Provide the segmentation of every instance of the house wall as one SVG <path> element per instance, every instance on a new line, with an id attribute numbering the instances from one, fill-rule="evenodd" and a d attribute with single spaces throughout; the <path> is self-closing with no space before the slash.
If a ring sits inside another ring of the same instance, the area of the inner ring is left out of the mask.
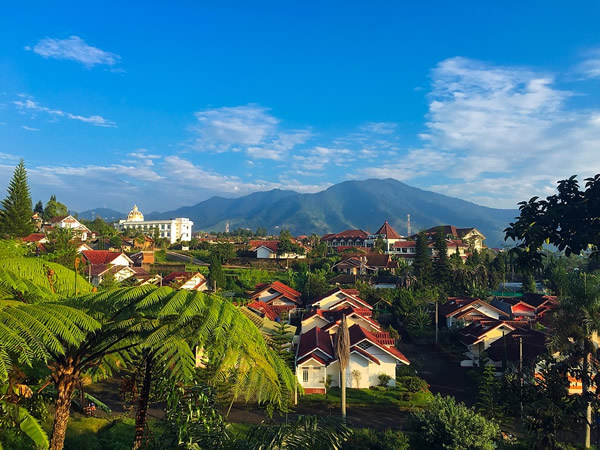
<path id="1" fill-rule="evenodd" d="M 316 327 L 322 328 L 323 327 L 330 323 L 323 318 L 319 316 L 315 315 L 301 322 L 301 334 L 305 333 Z"/>
<path id="2" fill-rule="evenodd" d="M 264 247 L 259 247 L 256 251 L 256 257 L 259 259 L 263 259 L 276 258 L 277 255 L 275 253 Z"/>
<path id="3" fill-rule="evenodd" d="M 193 290 L 195 286 L 196 286 L 201 282 L 206 280 L 204 277 L 196 276 L 194 277 L 193 277 L 181 286 L 181 289 L 184 289 Z M 208 283 L 204 283 L 196 290 L 200 291 L 204 291 L 208 290 Z"/>

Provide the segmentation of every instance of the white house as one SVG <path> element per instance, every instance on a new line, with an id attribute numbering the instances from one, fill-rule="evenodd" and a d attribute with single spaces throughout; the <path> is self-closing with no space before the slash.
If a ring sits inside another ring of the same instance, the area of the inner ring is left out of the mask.
<path id="1" fill-rule="evenodd" d="M 363 328 L 357 323 L 349 327 L 350 341 L 350 359 L 346 372 L 346 387 L 368 388 L 379 384 L 379 375 L 385 374 L 390 377 L 389 385 L 394 387 L 396 368 L 398 364 L 410 364 L 407 358 L 393 346 L 393 340 L 388 337 L 378 337 Z M 334 335 L 315 326 L 301 336 L 296 355 L 297 367 L 296 373 L 299 382 L 306 393 L 325 393 L 325 382 L 329 374 L 332 379 L 331 387 L 339 387 L 341 383 L 341 378 L 338 359 L 334 349 Z M 351 375 L 354 371 L 360 375 L 356 378 Z"/>
<path id="2" fill-rule="evenodd" d="M 451 328 L 458 325 L 459 326 L 483 319 L 493 319 L 498 320 L 505 319 L 509 319 L 510 315 L 503 311 L 484 301 L 477 298 L 467 297 L 449 297 L 447 303 L 440 305 L 439 310 L 439 317 L 446 322 L 447 327 Z"/>
<path id="3" fill-rule="evenodd" d="M 348 307 L 361 308 L 365 308 L 369 310 L 373 309 L 371 305 L 370 305 L 359 297 L 359 291 L 354 289 L 344 289 L 338 287 L 311 301 L 311 306 L 316 309 L 327 310 Z"/>
<path id="4" fill-rule="evenodd" d="M 156 230 L 161 238 L 166 238 L 172 244 L 178 241 L 190 241 L 192 237 L 192 230 L 193 222 L 186 218 L 177 218 L 165 220 L 161 220 L 145 221 L 143 215 L 139 210 L 135 204 L 126 220 L 121 220 L 114 226 L 120 231 L 131 229 L 139 231 L 145 234 L 153 234 Z"/>
<path id="5" fill-rule="evenodd" d="M 163 284 L 168 285 L 174 288 L 187 290 L 204 291 L 208 290 L 209 288 L 206 277 L 199 272 L 172 272 L 163 278 Z"/>
<path id="6" fill-rule="evenodd" d="M 102 264 L 91 265 L 88 271 L 89 282 L 94 285 L 99 285 L 107 274 L 112 273 L 116 282 L 120 282 L 136 275 L 136 271 L 131 267 L 122 265 Z"/>
<path id="7" fill-rule="evenodd" d="M 270 283 L 263 283 L 255 286 L 255 291 L 250 296 L 251 301 L 257 300 L 275 306 L 295 306 L 301 303 L 301 293 L 278 281 Z"/>
<path id="8" fill-rule="evenodd" d="M 91 232 L 86 226 L 82 224 L 76 219 L 71 215 L 64 215 L 55 217 L 49 220 L 49 224 L 54 228 L 66 228 L 71 229 L 74 235 L 78 236 L 83 241 L 85 241 L 91 233 Z"/>
<path id="9" fill-rule="evenodd" d="M 81 253 L 86 261 L 91 265 L 108 264 L 116 266 L 132 266 L 133 262 L 125 253 L 121 252 L 116 252 L 104 250 L 83 250 Z"/>
<path id="10" fill-rule="evenodd" d="M 250 251 L 256 252 L 256 259 L 302 259 L 306 258 L 306 254 L 289 253 L 277 254 L 278 245 L 279 241 L 275 240 L 264 240 L 262 241 L 250 241 Z"/>

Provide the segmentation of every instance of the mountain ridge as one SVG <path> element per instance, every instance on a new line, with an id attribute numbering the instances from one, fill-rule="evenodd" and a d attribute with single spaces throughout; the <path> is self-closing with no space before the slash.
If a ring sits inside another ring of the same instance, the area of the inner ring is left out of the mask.
<path id="1" fill-rule="evenodd" d="M 407 214 L 411 214 L 412 232 L 439 225 L 450 224 L 460 227 L 476 227 L 486 236 L 488 246 L 499 246 L 503 243 L 504 230 L 518 213 L 516 209 L 499 209 L 478 205 L 472 202 L 410 186 L 402 182 L 389 178 L 342 182 L 317 193 L 304 194 L 280 189 L 256 192 L 237 198 L 227 198 L 215 196 L 191 206 L 187 206 L 160 213 L 153 212 L 146 215 L 147 220 L 166 219 L 176 217 L 187 217 L 194 221 L 194 230 L 215 231 L 224 231 L 226 222 L 230 222 L 230 230 L 240 227 L 253 229 L 262 225 L 275 234 L 282 228 L 288 228 L 294 234 L 337 232 L 350 228 L 358 228 L 373 232 L 386 220 L 401 234 L 407 234 Z"/>

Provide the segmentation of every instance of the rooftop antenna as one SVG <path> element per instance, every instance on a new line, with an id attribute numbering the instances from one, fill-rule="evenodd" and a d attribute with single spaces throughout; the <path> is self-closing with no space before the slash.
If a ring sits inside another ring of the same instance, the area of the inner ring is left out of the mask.
<path id="1" fill-rule="evenodd" d="M 225 233 L 229 233 L 230 229 L 230 225 L 229 221 L 227 221 L 225 227 Z"/>
<path id="2" fill-rule="evenodd" d="M 411 236 L 411 227 L 410 214 L 407 214 L 407 232 L 408 236 Z"/>

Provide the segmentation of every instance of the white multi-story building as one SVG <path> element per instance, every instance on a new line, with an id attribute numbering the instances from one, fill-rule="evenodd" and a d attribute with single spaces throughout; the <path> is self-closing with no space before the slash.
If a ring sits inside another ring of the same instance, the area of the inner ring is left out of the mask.
<path id="1" fill-rule="evenodd" d="M 126 220 L 121 220 L 114 226 L 121 231 L 129 229 L 137 230 L 143 233 L 151 236 L 157 231 L 160 237 L 168 239 L 172 244 L 178 241 L 190 241 L 192 237 L 192 230 L 193 222 L 186 218 L 177 218 L 165 220 L 159 220 L 145 221 L 143 215 L 138 209 L 135 204 Z"/>

